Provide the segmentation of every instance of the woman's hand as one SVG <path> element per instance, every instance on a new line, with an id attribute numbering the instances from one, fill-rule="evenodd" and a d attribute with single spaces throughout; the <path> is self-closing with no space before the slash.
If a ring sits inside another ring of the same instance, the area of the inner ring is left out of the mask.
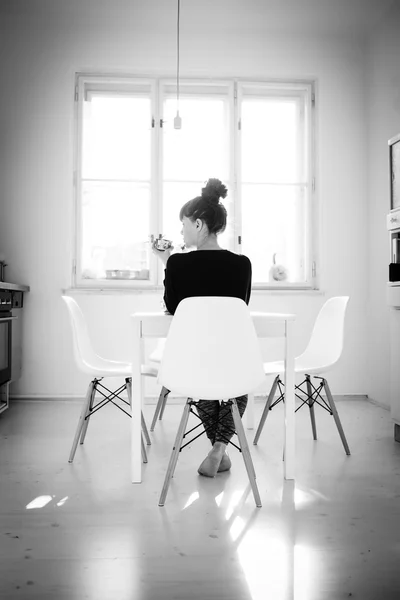
<path id="1" fill-rule="evenodd" d="M 174 249 L 173 245 L 169 248 L 165 250 L 159 250 L 155 247 L 156 241 L 152 243 L 152 251 L 163 263 L 165 267 L 166 265 L 169 257 L 172 253 Z"/>

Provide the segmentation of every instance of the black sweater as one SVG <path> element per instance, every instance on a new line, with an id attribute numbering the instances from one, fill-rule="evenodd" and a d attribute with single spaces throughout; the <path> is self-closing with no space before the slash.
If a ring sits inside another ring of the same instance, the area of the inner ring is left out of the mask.
<path id="1" fill-rule="evenodd" d="M 200 250 L 182 254 L 174 254 L 169 257 L 165 271 L 164 288 L 165 286 L 164 300 L 167 310 L 173 315 L 179 303 L 183 298 L 198 296 L 224 296 L 241 298 L 248 304 L 250 299 L 252 270 L 250 261 L 246 256 L 233 253 L 227 250 Z"/>

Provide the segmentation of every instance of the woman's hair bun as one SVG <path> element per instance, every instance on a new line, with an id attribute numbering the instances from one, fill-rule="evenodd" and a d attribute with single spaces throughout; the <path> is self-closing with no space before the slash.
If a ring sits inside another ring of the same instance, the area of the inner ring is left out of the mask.
<path id="1" fill-rule="evenodd" d="M 220 180 L 215 178 L 212 178 L 207 181 L 206 185 L 202 188 L 202 192 L 201 196 L 205 199 L 212 201 L 218 204 L 220 198 L 225 198 L 227 194 L 227 188 Z"/>

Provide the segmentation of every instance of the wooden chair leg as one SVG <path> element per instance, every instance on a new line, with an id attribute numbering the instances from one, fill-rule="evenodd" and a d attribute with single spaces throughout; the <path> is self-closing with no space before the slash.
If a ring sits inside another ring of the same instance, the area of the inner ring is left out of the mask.
<path id="1" fill-rule="evenodd" d="M 314 402 L 312 396 L 313 391 L 312 389 L 310 377 L 309 375 L 306 375 L 306 380 L 308 400 L 307 403 L 309 407 L 310 416 L 312 428 L 313 435 L 313 439 L 317 441 L 317 436 L 315 416 L 314 407 Z"/>
<path id="2" fill-rule="evenodd" d="M 237 404 L 236 399 L 232 399 L 231 409 L 236 431 L 241 449 L 250 484 L 252 489 L 255 502 L 257 507 L 261 507 L 262 506 L 258 488 L 256 483 L 255 472 L 249 449 L 243 426 Z"/>
<path id="3" fill-rule="evenodd" d="M 163 398 L 162 404 L 159 416 L 159 420 L 162 420 L 164 413 L 168 397 L 170 390 L 169 390 L 165 388 L 165 392 Z"/>
<path id="4" fill-rule="evenodd" d="M 143 433 L 141 433 L 141 452 L 143 464 L 148 462 L 146 450 L 143 438 Z"/>
<path id="5" fill-rule="evenodd" d="M 181 446 L 182 442 L 186 429 L 187 423 L 189 418 L 190 410 L 190 404 L 189 399 L 186 402 L 178 430 L 168 466 L 162 490 L 159 501 L 159 506 L 164 506 L 170 483 L 170 481 L 173 476 Z"/>
<path id="6" fill-rule="evenodd" d="M 96 380 L 92 380 L 89 384 L 84 404 L 82 408 L 78 423 L 70 453 L 68 462 L 72 463 L 74 458 L 79 439 L 80 438 L 85 421 L 85 418 L 89 411 L 90 403 L 92 398 L 92 394 L 94 394 L 96 386 Z"/>
<path id="7" fill-rule="evenodd" d="M 164 398 L 169 394 L 169 390 L 163 386 L 160 392 L 155 411 L 151 424 L 150 429 L 151 432 L 153 432 L 159 415 L 162 407 L 164 403 Z M 161 415 L 160 418 L 161 420 Z"/>
<path id="8" fill-rule="evenodd" d="M 344 433 L 338 413 L 335 404 L 334 400 L 332 395 L 327 380 L 323 379 L 324 386 L 325 388 L 326 394 L 331 410 L 334 419 L 344 448 L 347 455 L 350 455 L 350 450 Z"/>
<path id="9" fill-rule="evenodd" d="M 270 409 L 272 403 L 274 398 L 279 379 L 279 374 L 275 378 L 272 386 L 267 400 L 258 426 L 253 442 L 254 445 L 257 445 L 259 438 L 263 428 Z"/>
<path id="10" fill-rule="evenodd" d="M 148 431 L 143 412 L 141 412 L 141 421 L 142 431 L 144 436 L 146 440 L 147 445 L 151 445 L 151 440 Z"/>
<path id="11" fill-rule="evenodd" d="M 145 436 L 147 445 L 151 445 L 151 442 L 142 410 L 141 413 L 141 423 L 142 433 Z M 132 385 L 131 378 L 126 378 L 125 383 L 126 381 L 126 386 L 128 397 L 129 405 L 132 406 Z M 142 454 L 143 462 L 147 462 L 147 456 L 146 451 L 142 449 Z M 142 446 L 143 444 L 143 437 L 142 439 Z"/>
<path id="12" fill-rule="evenodd" d="M 94 400 L 96 392 L 96 385 L 94 385 L 89 404 L 87 415 L 85 415 L 84 422 L 81 433 L 80 438 L 80 444 L 82 445 L 84 442 L 86 435 L 91 415 L 92 407 L 93 409 Z"/>

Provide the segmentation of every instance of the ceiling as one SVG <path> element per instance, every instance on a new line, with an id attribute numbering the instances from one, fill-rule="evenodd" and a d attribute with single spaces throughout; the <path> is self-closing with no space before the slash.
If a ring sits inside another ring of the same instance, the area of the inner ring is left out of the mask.
<path id="1" fill-rule="evenodd" d="M 205 33 L 219 29 L 236 31 L 281 33 L 323 35 L 368 36 L 379 24 L 393 4 L 400 4 L 400 0 L 181 0 L 181 13 L 183 22 L 187 21 L 195 25 L 197 30 L 202 28 Z M 168 0 L 167 4 L 177 5 L 177 0 Z"/>
<path id="2" fill-rule="evenodd" d="M 241 34 L 303 35 L 367 36 L 376 28 L 392 6 L 396 5 L 400 7 L 400 0 L 181 0 L 181 24 L 187 34 L 209 36 L 221 33 Z M 21 17 L 29 15 L 38 18 L 43 17 L 61 21 L 65 19 L 77 22 L 81 19 L 96 21 L 104 18 L 117 22 L 136 21 L 140 26 L 150 30 L 155 23 L 164 23 L 166 30 L 170 30 L 170 24 L 176 22 L 177 0 L 0 0 L 0 13 Z"/>

